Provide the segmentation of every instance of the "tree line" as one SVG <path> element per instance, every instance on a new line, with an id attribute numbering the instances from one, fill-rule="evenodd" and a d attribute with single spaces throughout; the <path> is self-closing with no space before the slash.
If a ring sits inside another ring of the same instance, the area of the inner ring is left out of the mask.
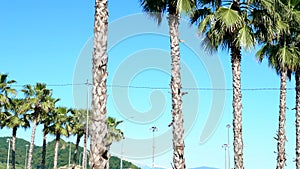
<path id="1" fill-rule="evenodd" d="M 82 162 L 82 167 L 85 169 L 87 162 L 87 139 L 89 134 L 87 131 L 87 119 L 91 115 L 90 110 L 78 109 L 56 106 L 60 99 L 52 97 L 52 90 L 47 88 L 47 85 L 43 83 L 37 83 L 34 85 L 25 85 L 19 92 L 11 86 L 17 81 L 8 79 L 8 74 L 0 74 L 0 129 L 6 127 L 12 129 L 12 136 L 9 140 L 12 144 L 12 153 L 11 157 L 12 169 L 15 169 L 16 161 L 15 157 L 16 149 L 16 139 L 18 128 L 25 128 L 23 129 L 31 128 L 32 130 L 30 145 L 28 151 L 27 165 L 26 169 L 32 169 L 32 159 L 34 151 L 34 143 L 36 135 L 36 129 L 37 125 L 43 125 L 43 140 L 41 161 L 40 165 L 42 169 L 46 169 L 46 157 L 47 135 L 51 134 L 55 136 L 54 157 L 53 168 L 57 169 L 59 145 L 62 135 L 67 137 L 74 135 L 76 138 L 75 150 L 73 154 L 72 163 L 72 168 L 75 168 L 78 154 L 79 143 L 82 137 L 84 138 L 84 148 Z M 114 118 L 108 116 L 106 123 L 108 130 L 109 146 L 115 141 L 120 141 L 123 137 L 123 132 L 116 127 L 123 121 L 118 121 Z"/>

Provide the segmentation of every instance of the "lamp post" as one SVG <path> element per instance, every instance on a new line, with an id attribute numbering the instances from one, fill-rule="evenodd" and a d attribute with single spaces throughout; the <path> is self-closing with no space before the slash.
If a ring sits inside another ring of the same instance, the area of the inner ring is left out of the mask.
<path id="1" fill-rule="evenodd" d="M 225 161 L 224 159 L 225 163 L 225 169 L 226 169 L 227 165 L 227 158 L 226 160 L 227 151 L 226 153 L 228 145 L 227 144 L 223 144 L 222 147 L 223 148 L 225 149 Z"/>
<path id="2" fill-rule="evenodd" d="M 24 169 L 26 169 L 27 164 L 27 160 L 28 146 L 30 145 L 26 144 L 25 147 L 25 155 L 26 153 L 25 158 L 25 162 Z"/>
<path id="3" fill-rule="evenodd" d="M 6 142 L 8 142 L 8 146 L 7 159 L 7 169 L 9 169 L 9 163 L 10 149 L 10 145 L 11 139 L 9 138 L 7 138 Z"/>
<path id="4" fill-rule="evenodd" d="M 152 169 L 154 169 L 154 161 L 155 147 L 155 139 L 154 135 L 155 137 L 154 132 L 158 131 L 158 128 L 155 126 L 151 127 L 150 129 L 153 133 L 153 144 L 152 149 L 153 147 L 153 151 L 152 154 L 153 152 L 152 157 Z"/>
<path id="5" fill-rule="evenodd" d="M 80 166 L 83 153 L 84 152 L 80 152 L 79 159 L 79 166 Z M 82 168 L 82 167 L 83 166 L 79 167 Z"/>
<path id="6" fill-rule="evenodd" d="M 120 163 L 120 169 L 123 169 L 123 155 L 124 151 L 123 153 L 123 148 L 124 144 L 123 146 L 124 142 L 123 144 L 124 141 L 123 141 L 125 138 L 124 134 L 122 134 L 121 148 L 121 152 Z M 123 129 L 123 124 L 122 127 Z"/>
<path id="7" fill-rule="evenodd" d="M 228 153 L 227 151 L 228 155 L 228 169 L 230 169 L 230 147 L 229 149 L 230 145 L 230 135 L 229 137 L 231 125 L 229 124 L 226 125 L 226 126 L 228 129 L 228 140 L 227 144 L 228 150 L 227 149 Z"/>

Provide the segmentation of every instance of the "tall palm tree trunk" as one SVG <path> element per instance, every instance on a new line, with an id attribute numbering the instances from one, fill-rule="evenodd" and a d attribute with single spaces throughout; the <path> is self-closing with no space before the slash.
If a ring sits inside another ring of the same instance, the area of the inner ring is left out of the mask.
<path id="1" fill-rule="evenodd" d="M 94 33 L 94 41 L 93 64 L 93 81 L 92 104 L 92 108 L 93 114 L 92 114 L 90 131 L 91 135 L 91 140 L 90 149 L 91 151 L 90 156 L 90 160 L 91 168 L 96 169 L 109 169 L 109 154 L 107 144 L 107 133 L 106 116 L 107 112 L 106 108 L 107 96 L 107 90 L 106 83 L 108 74 L 107 71 L 107 64 L 108 60 L 107 53 L 107 42 L 108 34 L 107 36 L 108 28 L 108 0 L 96 0 L 95 4 Z"/>
<path id="2" fill-rule="evenodd" d="M 60 140 L 60 134 L 56 134 L 56 140 L 54 154 L 54 164 L 53 168 L 56 169 L 57 169 L 57 165 L 58 155 L 59 146 Z"/>
<path id="3" fill-rule="evenodd" d="M 46 145 L 47 137 L 47 133 L 44 131 L 43 134 L 43 138 L 42 153 L 42 158 L 41 165 L 41 169 L 45 169 L 46 167 L 46 159 L 45 161 L 46 157 Z M 46 125 L 45 127 L 44 125 L 44 130 L 45 130 Z"/>
<path id="4" fill-rule="evenodd" d="M 169 15 L 168 18 L 169 23 L 169 27 L 171 54 L 172 65 L 171 76 L 171 81 L 170 85 L 172 96 L 172 114 L 173 124 L 172 122 L 173 130 L 173 169 L 185 169 L 184 146 L 184 128 L 183 124 L 182 101 L 181 82 L 181 78 L 180 69 L 181 71 L 180 62 L 180 56 L 179 37 L 179 33 L 178 29 L 179 23 L 179 19 L 180 19 L 179 15 Z"/>
<path id="5" fill-rule="evenodd" d="M 16 143 L 16 139 L 17 127 L 13 127 L 12 134 L 12 169 L 15 169 L 15 157 Z"/>
<path id="6" fill-rule="evenodd" d="M 300 71 L 296 71 L 295 77 L 296 85 L 296 119 L 295 123 L 296 127 L 296 169 L 300 169 Z"/>
<path id="7" fill-rule="evenodd" d="M 27 167 L 27 169 L 31 169 L 32 159 L 34 144 L 35 137 L 37 124 L 37 118 L 34 118 L 33 122 L 32 131 L 31 140 L 28 154 Z"/>
<path id="8" fill-rule="evenodd" d="M 231 59 L 232 69 L 233 99 L 232 106 L 233 104 L 233 125 L 234 139 L 233 143 L 234 147 L 234 168 L 237 169 L 244 169 L 243 160 L 243 148 L 242 127 L 242 103 L 241 82 L 241 52 L 240 47 L 233 47 L 235 46 L 231 47 Z"/>
<path id="9" fill-rule="evenodd" d="M 286 158 L 285 157 L 285 151 L 286 133 L 285 129 L 286 123 L 286 86 L 287 72 L 286 70 L 282 70 L 280 73 L 281 82 L 280 83 L 280 97 L 279 116 L 279 127 L 277 135 L 277 142 L 278 140 L 277 147 L 277 165 L 276 169 L 284 169 L 285 165 Z"/>
<path id="10" fill-rule="evenodd" d="M 76 143 L 75 148 L 74 155 L 73 156 L 73 160 L 72 169 L 75 169 L 76 165 L 76 163 L 78 152 L 79 145 L 81 136 L 79 135 L 77 135 Z"/>

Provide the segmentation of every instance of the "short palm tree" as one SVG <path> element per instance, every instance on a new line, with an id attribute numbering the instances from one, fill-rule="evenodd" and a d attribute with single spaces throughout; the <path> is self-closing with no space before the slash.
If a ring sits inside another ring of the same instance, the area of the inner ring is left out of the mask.
<path id="1" fill-rule="evenodd" d="M 60 99 L 49 98 L 49 108 L 47 112 L 42 112 L 41 117 L 41 122 L 44 126 L 43 131 L 43 139 L 42 152 L 41 169 L 45 169 L 46 167 L 46 152 L 47 140 L 47 136 L 49 132 L 49 125 L 54 122 L 52 121 L 54 120 L 51 112 L 55 111 L 55 105 Z"/>
<path id="2" fill-rule="evenodd" d="M 8 80 L 8 75 L 6 74 L 1 74 L 0 72 L 0 108 L 5 107 L 6 104 L 9 104 L 9 98 L 8 96 L 12 94 L 16 94 L 16 90 L 13 88 L 11 88 L 11 85 L 15 83 L 17 81 L 13 80 Z"/>
<path id="3" fill-rule="evenodd" d="M 119 142 L 122 138 L 123 140 L 124 135 L 122 131 L 121 130 L 117 128 L 119 124 L 123 122 L 124 121 L 117 121 L 115 118 L 109 117 L 107 119 L 108 136 L 108 144 L 110 147 L 113 142 Z"/>
<path id="4" fill-rule="evenodd" d="M 108 57 L 107 57 L 108 19 L 108 0 L 95 0 L 94 30 L 94 41 L 93 64 L 92 73 L 93 81 L 92 104 L 92 115 L 90 127 L 90 167 L 93 169 L 109 169 L 109 159 L 107 143 L 107 134 L 106 117 L 107 111 L 106 107 L 107 97 L 107 88 L 106 83 L 108 74 L 107 71 Z"/>
<path id="5" fill-rule="evenodd" d="M 182 12 L 187 13 L 191 11 L 195 5 L 195 0 L 140 0 L 141 5 L 144 11 L 148 14 L 153 17 L 160 23 L 164 14 L 168 12 L 168 20 L 170 39 L 170 46 L 171 64 L 172 68 L 171 73 L 171 80 L 170 85 L 172 96 L 172 116 L 173 138 L 173 168 L 177 169 L 181 169 L 185 168 L 184 147 L 184 132 L 182 106 L 182 92 L 181 75 L 180 54 L 179 41 L 180 43 L 179 34 L 178 26 L 179 28 L 180 15 Z"/>
<path id="6" fill-rule="evenodd" d="M 27 169 L 31 169 L 33 151 L 35 136 L 36 130 L 36 126 L 41 122 L 42 118 L 42 114 L 49 111 L 52 105 L 51 101 L 52 91 L 46 88 L 46 84 L 38 83 L 37 84 L 33 86 L 29 85 L 25 85 L 23 90 L 22 91 L 25 95 L 25 100 L 31 107 L 30 119 L 32 122 L 32 132 L 31 139 L 28 156 L 27 165 Z"/>
<path id="7" fill-rule="evenodd" d="M 69 136 L 70 131 L 71 133 L 71 128 L 69 124 L 70 118 L 67 114 L 68 113 L 68 109 L 64 107 L 57 107 L 52 113 L 51 111 L 51 116 L 53 116 L 53 119 L 52 124 L 49 125 L 49 133 L 50 133 L 56 136 L 55 140 L 56 140 L 55 144 L 54 157 L 54 169 L 57 169 L 57 165 L 59 146 L 61 136 Z"/>
<path id="8" fill-rule="evenodd" d="M 214 0 L 198 0 L 198 9 L 194 11 L 191 17 L 191 23 L 199 23 L 199 32 L 204 35 L 203 46 L 211 51 L 215 51 L 220 47 L 223 49 L 227 49 L 230 51 L 231 59 L 232 75 L 233 97 L 232 101 L 233 109 L 233 127 L 234 139 L 233 143 L 234 147 L 234 169 L 244 169 L 243 159 L 242 114 L 242 103 L 241 80 L 241 69 L 242 49 L 249 49 L 255 45 L 254 28 L 253 24 L 257 19 L 257 15 L 254 14 L 264 11 L 272 4 L 267 0 Z"/>
<path id="9" fill-rule="evenodd" d="M 76 144 L 73 156 L 73 160 L 72 169 L 73 169 L 76 167 L 76 163 L 78 152 L 79 144 L 82 137 L 83 136 L 85 135 L 86 123 L 86 110 L 80 109 L 70 109 L 70 111 L 72 114 L 70 121 L 70 126 L 72 130 L 71 134 L 76 135 Z M 85 164 L 86 163 L 83 163 L 83 168 Z M 83 160 L 85 160 L 84 158 Z"/>
<path id="10" fill-rule="evenodd" d="M 27 118 L 26 113 L 28 110 L 28 106 L 23 99 L 11 99 L 11 103 L 7 106 L 8 118 L 3 121 L 2 121 L 4 126 L 5 126 L 12 129 L 12 169 L 15 169 L 15 165 L 16 163 L 15 159 L 16 145 L 16 141 L 17 129 L 21 127 L 26 129 L 26 128 L 30 127 L 30 123 L 28 117 Z"/>

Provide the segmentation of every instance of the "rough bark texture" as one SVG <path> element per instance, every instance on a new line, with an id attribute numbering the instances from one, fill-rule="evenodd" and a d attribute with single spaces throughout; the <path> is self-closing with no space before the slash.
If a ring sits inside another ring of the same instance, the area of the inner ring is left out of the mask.
<path id="1" fill-rule="evenodd" d="M 15 161 L 16 163 L 15 158 L 16 142 L 16 139 L 17 127 L 14 127 L 12 133 L 12 169 L 15 169 Z"/>
<path id="2" fill-rule="evenodd" d="M 36 131 L 37 122 L 37 118 L 38 117 L 34 118 L 33 122 L 32 131 L 31 140 L 28 154 L 27 167 L 27 169 L 31 169 L 32 159 L 34 144 L 35 137 Z"/>
<path id="3" fill-rule="evenodd" d="M 171 54 L 172 62 L 171 81 L 170 85 L 172 96 L 172 117 L 173 121 L 172 125 L 173 129 L 173 169 L 185 169 L 184 146 L 184 132 L 182 106 L 182 101 L 181 82 L 181 78 L 180 69 L 181 71 L 180 62 L 180 58 L 179 37 L 179 33 L 178 29 L 180 16 L 176 15 L 169 15 L 168 18 L 169 23 L 169 27 Z"/>
<path id="4" fill-rule="evenodd" d="M 237 169 L 244 169 L 243 160 L 243 148 L 242 127 L 242 103 L 241 82 L 241 52 L 239 47 L 232 47 L 231 50 L 231 59 L 232 69 L 233 99 L 232 105 L 233 107 L 233 125 L 234 139 L 233 143 L 234 149 L 234 168 Z"/>
<path id="5" fill-rule="evenodd" d="M 56 140 L 54 154 L 54 164 L 53 169 L 57 169 L 57 164 L 58 156 L 58 152 L 60 140 L 60 134 L 57 134 L 56 136 Z"/>
<path id="6" fill-rule="evenodd" d="M 277 135 L 277 142 L 278 140 L 277 147 L 277 165 L 276 169 L 284 169 L 285 165 L 286 158 L 285 157 L 285 148 L 286 136 L 285 132 L 286 120 L 286 86 L 287 72 L 288 71 L 284 70 L 280 72 L 281 83 L 280 86 L 280 97 L 279 116 L 279 127 Z"/>
<path id="7" fill-rule="evenodd" d="M 109 169 L 109 156 L 107 144 L 107 132 L 106 117 L 107 109 L 106 111 L 107 93 L 107 89 L 106 85 L 107 77 L 107 64 L 108 60 L 107 53 L 107 47 L 108 15 L 108 11 L 107 7 L 108 3 L 108 0 L 96 0 L 95 7 L 94 30 L 94 41 L 93 64 L 93 81 L 92 104 L 92 116 L 90 128 L 91 138 L 90 151 L 91 149 L 90 158 L 90 167 L 94 169 Z"/>
<path id="8" fill-rule="evenodd" d="M 42 153 L 42 158 L 41 165 L 41 169 L 45 169 L 46 167 L 46 161 L 45 163 L 46 155 L 46 146 L 47 142 L 46 144 L 47 139 L 47 135 L 45 131 L 43 133 L 43 138 Z M 44 126 L 44 130 L 45 128 L 47 126 Z"/>
<path id="9" fill-rule="evenodd" d="M 75 169 L 76 165 L 77 158 L 79 145 L 80 141 L 80 137 L 81 139 L 80 135 L 77 135 L 76 143 L 74 152 L 73 156 L 72 169 Z"/>
<path id="10" fill-rule="evenodd" d="M 296 169 L 300 169 L 300 71 L 297 71 L 295 76 L 296 86 L 296 119 L 295 123 L 296 127 L 296 161 Z"/>

